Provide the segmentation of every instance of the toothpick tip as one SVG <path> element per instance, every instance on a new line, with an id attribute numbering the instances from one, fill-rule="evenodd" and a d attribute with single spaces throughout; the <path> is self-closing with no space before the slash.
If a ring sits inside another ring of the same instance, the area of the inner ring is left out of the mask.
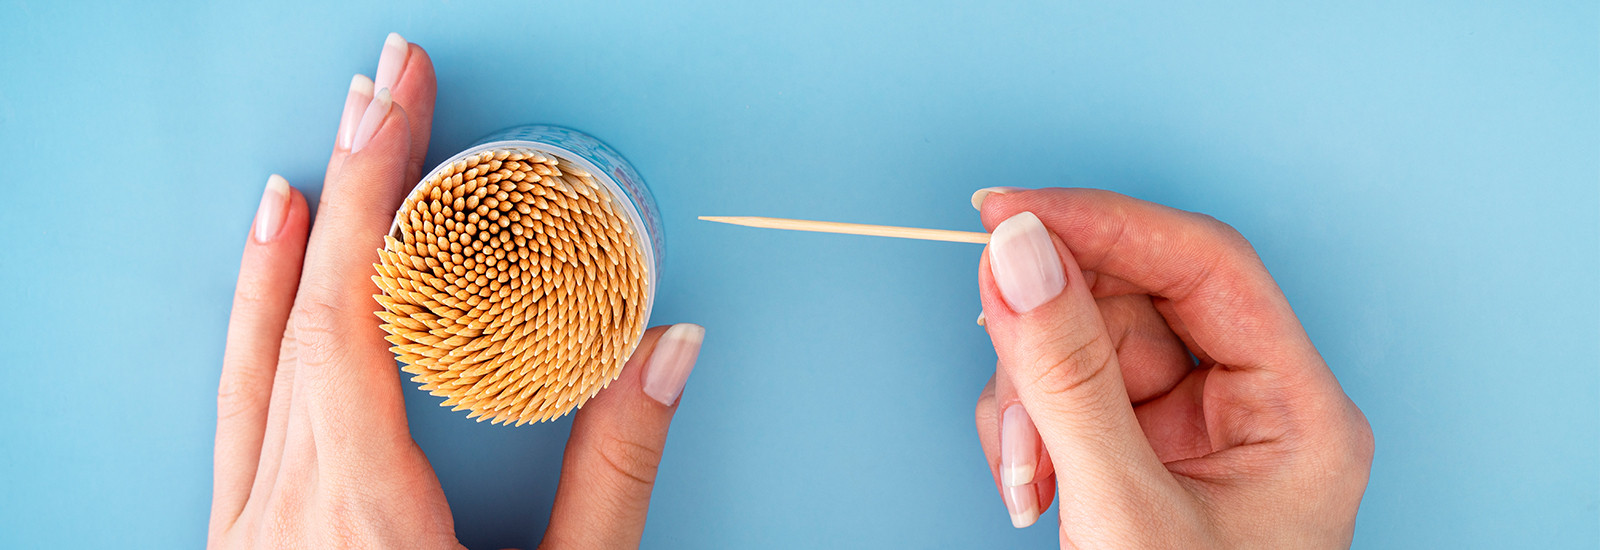
<path id="1" fill-rule="evenodd" d="M 846 223 L 760 217 L 697 216 L 699 220 L 762 228 L 848 234 L 900 238 L 983 244 L 988 242 L 990 236 L 986 233 Z"/>

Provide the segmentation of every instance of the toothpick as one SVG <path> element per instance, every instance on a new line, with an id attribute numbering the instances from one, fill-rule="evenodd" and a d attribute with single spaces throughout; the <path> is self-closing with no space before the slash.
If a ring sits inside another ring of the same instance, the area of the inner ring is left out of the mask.
<path id="1" fill-rule="evenodd" d="M 739 217 L 699 216 L 700 220 L 731 224 L 751 227 L 873 236 L 966 243 L 987 244 L 991 235 L 987 233 L 861 224 L 762 217 Z"/>

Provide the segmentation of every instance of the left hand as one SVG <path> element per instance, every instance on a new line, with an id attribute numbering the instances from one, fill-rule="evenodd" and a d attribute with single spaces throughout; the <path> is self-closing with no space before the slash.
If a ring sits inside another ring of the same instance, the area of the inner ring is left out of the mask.
<path id="1" fill-rule="evenodd" d="M 394 213 L 420 173 L 427 146 L 436 89 L 433 67 L 425 50 L 391 34 L 378 65 L 376 85 L 359 75 L 353 82 L 327 172 L 315 232 L 304 196 L 275 175 L 270 181 L 244 249 L 219 384 L 213 501 L 207 545 L 213 548 L 459 548 L 448 503 L 429 461 L 410 435 L 398 367 L 375 315 L 373 267 Z M 562 465 L 562 473 L 544 547 L 615 548 L 638 546 L 657 467 L 679 395 L 697 356 L 704 330 L 694 324 L 649 329 L 619 378 L 577 412 Z"/>

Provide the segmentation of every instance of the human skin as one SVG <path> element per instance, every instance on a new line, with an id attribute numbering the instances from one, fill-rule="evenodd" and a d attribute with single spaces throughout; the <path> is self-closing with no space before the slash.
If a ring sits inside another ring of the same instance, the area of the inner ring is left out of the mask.
<path id="1" fill-rule="evenodd" d="M 1063 547 L 1347 547 L 1370 468 L 1374 440 L 1364 417 L 1343 392 L 1248 242 L 1217 220 L 1101 191 L 1000 189 L 979 196 L 984 223 L 995 235 L 980 263 L 980 294 L 999 364 L 975 409 L 981 445 L 1014 523 L 1026 527 L 1061 493 L 1060 539 Z M 213 548 L 279 547 L 458 548 L 451 512 L 429 462 L 408 432 L 399 374 L 372 312 L 370 270 L 396 206 L 422 171 L 436 90 L 431 63 L 422 48 L 393 37 L 380 61 L 375 84 L 354 82 L 330 159 L 315 232 L 304 196 L 277 177 L 270 182 L 245 247 L 219 387 L 214 495 L 208 543 Z M 651 328 L 619 379 L 576 414 L 544 548 L 637 547 L 667 429 L 704 334 L 696 325 Z"/>
<path id="2" fill-rule="evenodd" d="M 973 199 L 993 237 L 980 262 L 980 289 L 986 326 L 999 359 L 995 376 L 981 394 L 975 411 L 980 442 L 1014 525 L 1025 528 L 1060 494 L 1059 536 L 1062 548 L 1332 548 L 1350 545 L 1357 510 L 1368 480 L 1375 443 L 1368 422 L 1340 386 L 1250 244 L 1232 228 L 1212 218 L 1098 190 L 1000 188 L 978 192 Z"/>
<path id="3" fill-rule="evenodd" d="M 384 48 L 374 81 L 354 78 L 328 167 L 314 229 L 305 197 L 277 175 L 270 179 L 244 249 L 219 384 L 213 501 L 208 538 L 210 548 L 459 548 L 450 508 L 430 463 L 409 433 L 398 366 L 374 314 L 372 267 L 395 210 L 423 169 L 437 85 L 430 59 L 422 48 L 392 34 Z M 638 546 L 666 433 L 705 332 L 694 324 L 650 328 L 620 376 L 575 414 L 551 517 L 542 548 L 626 548 Z"/>

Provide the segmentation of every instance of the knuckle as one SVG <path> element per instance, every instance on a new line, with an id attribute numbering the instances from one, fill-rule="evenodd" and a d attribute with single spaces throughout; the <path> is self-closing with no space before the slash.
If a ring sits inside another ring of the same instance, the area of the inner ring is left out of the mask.
<path id="1" fill-rule="evenodd" d="M 1355 418 L 1348 437 L 1351 446 L 1350 455 L 1356 462 L 1364 467 L 1369 468 L 1375 455 L 1376 447 L 1375 437 L 1369 422 L 1361 412 L 1355 411 Z"/>
<path id="2" fill-rule="evenodd" d="M 343 308 L 332 302 L 312 296 L 303 296 L 297 299 L 290 317 L 288 336 L 292 338 L 297 347 L 314 357 L 328 358 L 339 349 L 344 342 L 347 330 L 345 320 L 349 317 Z"/>
<path id="3" fill-rule="evenodd" d="M 996 416 L 997 398 L 994 391 L 987 389 L 981 392 L 976 401 L 974 407 L 975 417 L 980 423 L 986 419 Z"/>
<path id="4" fill-rule="evenodd" d="M 1375 441 L 1370 431 L 1363 431 L 1359 437 L 1356 444 L 1355 457 L 1358 468 L 1362 471 L 1370 471 L 1375 455 Z"/>
<path id="5" fill-rule="evenodd" d="M 1098 298 L 1095 301 L 1103 323 L 1107 328 L 1108 332 L 1114 335 L 1113 343 L 1119 343 L 1139 324 L 1141 317 L 1155 312 L 1148 298 L 1142 295 L 1125 294 Z"/>
<path id="6" fill-rule="evenodd" d="M 363 503 L 351 495 L 344 493 L 335 493 L 325 498 L 322 505 L 326 512 L 323 518 L 323 536 L 327 538 L 321 542 L 331 548 L 359 548 L 362 540 L 361 527 L 364 522 L 360 520 L 359 510 L 363 509 Z"/>
<path id="7" fill-rule="evenodd" d="M 297 488 L 280 486 L 275 488 L 263 512 L 258 528 L 257 539 L 266 543 L 265 547 L 281 548 L 290 546 L 301 536 L 304 511 L 303 492 Z"/>
<path id="8" fill-rule="evenodd" d="M 997 407 L 993 398 L 981 398 L 976 405 L 974 413 L 975 424 L 981 433 L 990 428 L 998 426 L 999 422 Z"/>
<path id="9" fill-rule="evenodd" d="M 1086 391 L 1094 391 L 1104 383 L 1103 379 L 1111 373 L 1113 354 L 1106 352 L 1109 347 L 1105 333 L 1098 333 L 1080 343 L 1066 343 L 1064 347 L 1070 351 L 1060 355 L 1046 355 L 1036 363 L 1035 374 L 1030 384 L 1043 394 L 1057 396 L 1080 394 Z M 1056 343 L 1065 343 L 1058 339 Z"/>
<path id="10" fill-rule="evenodd" d="M 658 446 L 644 444 L 617 437 L 608 436 L 600 440 L 597 451 L 607 468 L 616 474 L 615 479 L 629 484 L 642 486 L 647 488 L 653 486 L 662 454 L 662 449 Z"/>
<path id="11" fill-rule="evenodd" d="M 1375 440 L 1370 425 L 1363 414 L 1341 396 L 1311 396 L 1300 399 L 1315 404 L 1304 408 L 1303 413 L 1309 413 L 1303 425 L 1284 429 L 1298 440 L 1298 447 L 1307 457 L 1309 467 L 1314 476 L 1329 483 L 1341 483 L 1357 478 L 1365 478 L 1370 470 L 1375 451 Z"/>
<path id="12" fill-rule="evenodd" d="M 258 309 L 268 304 L 268 301 L 272 299 L 272 294 L 266 282 L 257 277 L 241 276 L 236 285 L 234 297 L 234 309 Z"/>
<path id="13" fill-rule="evenodd" d="M 1235 227 L 1212 216 L 1205 214 L 1196 214 L 1204 225 L 1208 227 L 1221 243 L 1225 245 L 1229 252 L 1252 257 L 1256 255 L 1253 246 L 1245 236 Z"/>
<path id="14" fill-rule="evenodd" d="M 219 421 L 231 419 L 237 416 L 266 408 L 269 399 L 272 382 L 270 377 L 251 376 L 246 372 L 254 372 L 250 369 L 233 368 L 225 370 L 218 387 L 217 402 Z"/>

